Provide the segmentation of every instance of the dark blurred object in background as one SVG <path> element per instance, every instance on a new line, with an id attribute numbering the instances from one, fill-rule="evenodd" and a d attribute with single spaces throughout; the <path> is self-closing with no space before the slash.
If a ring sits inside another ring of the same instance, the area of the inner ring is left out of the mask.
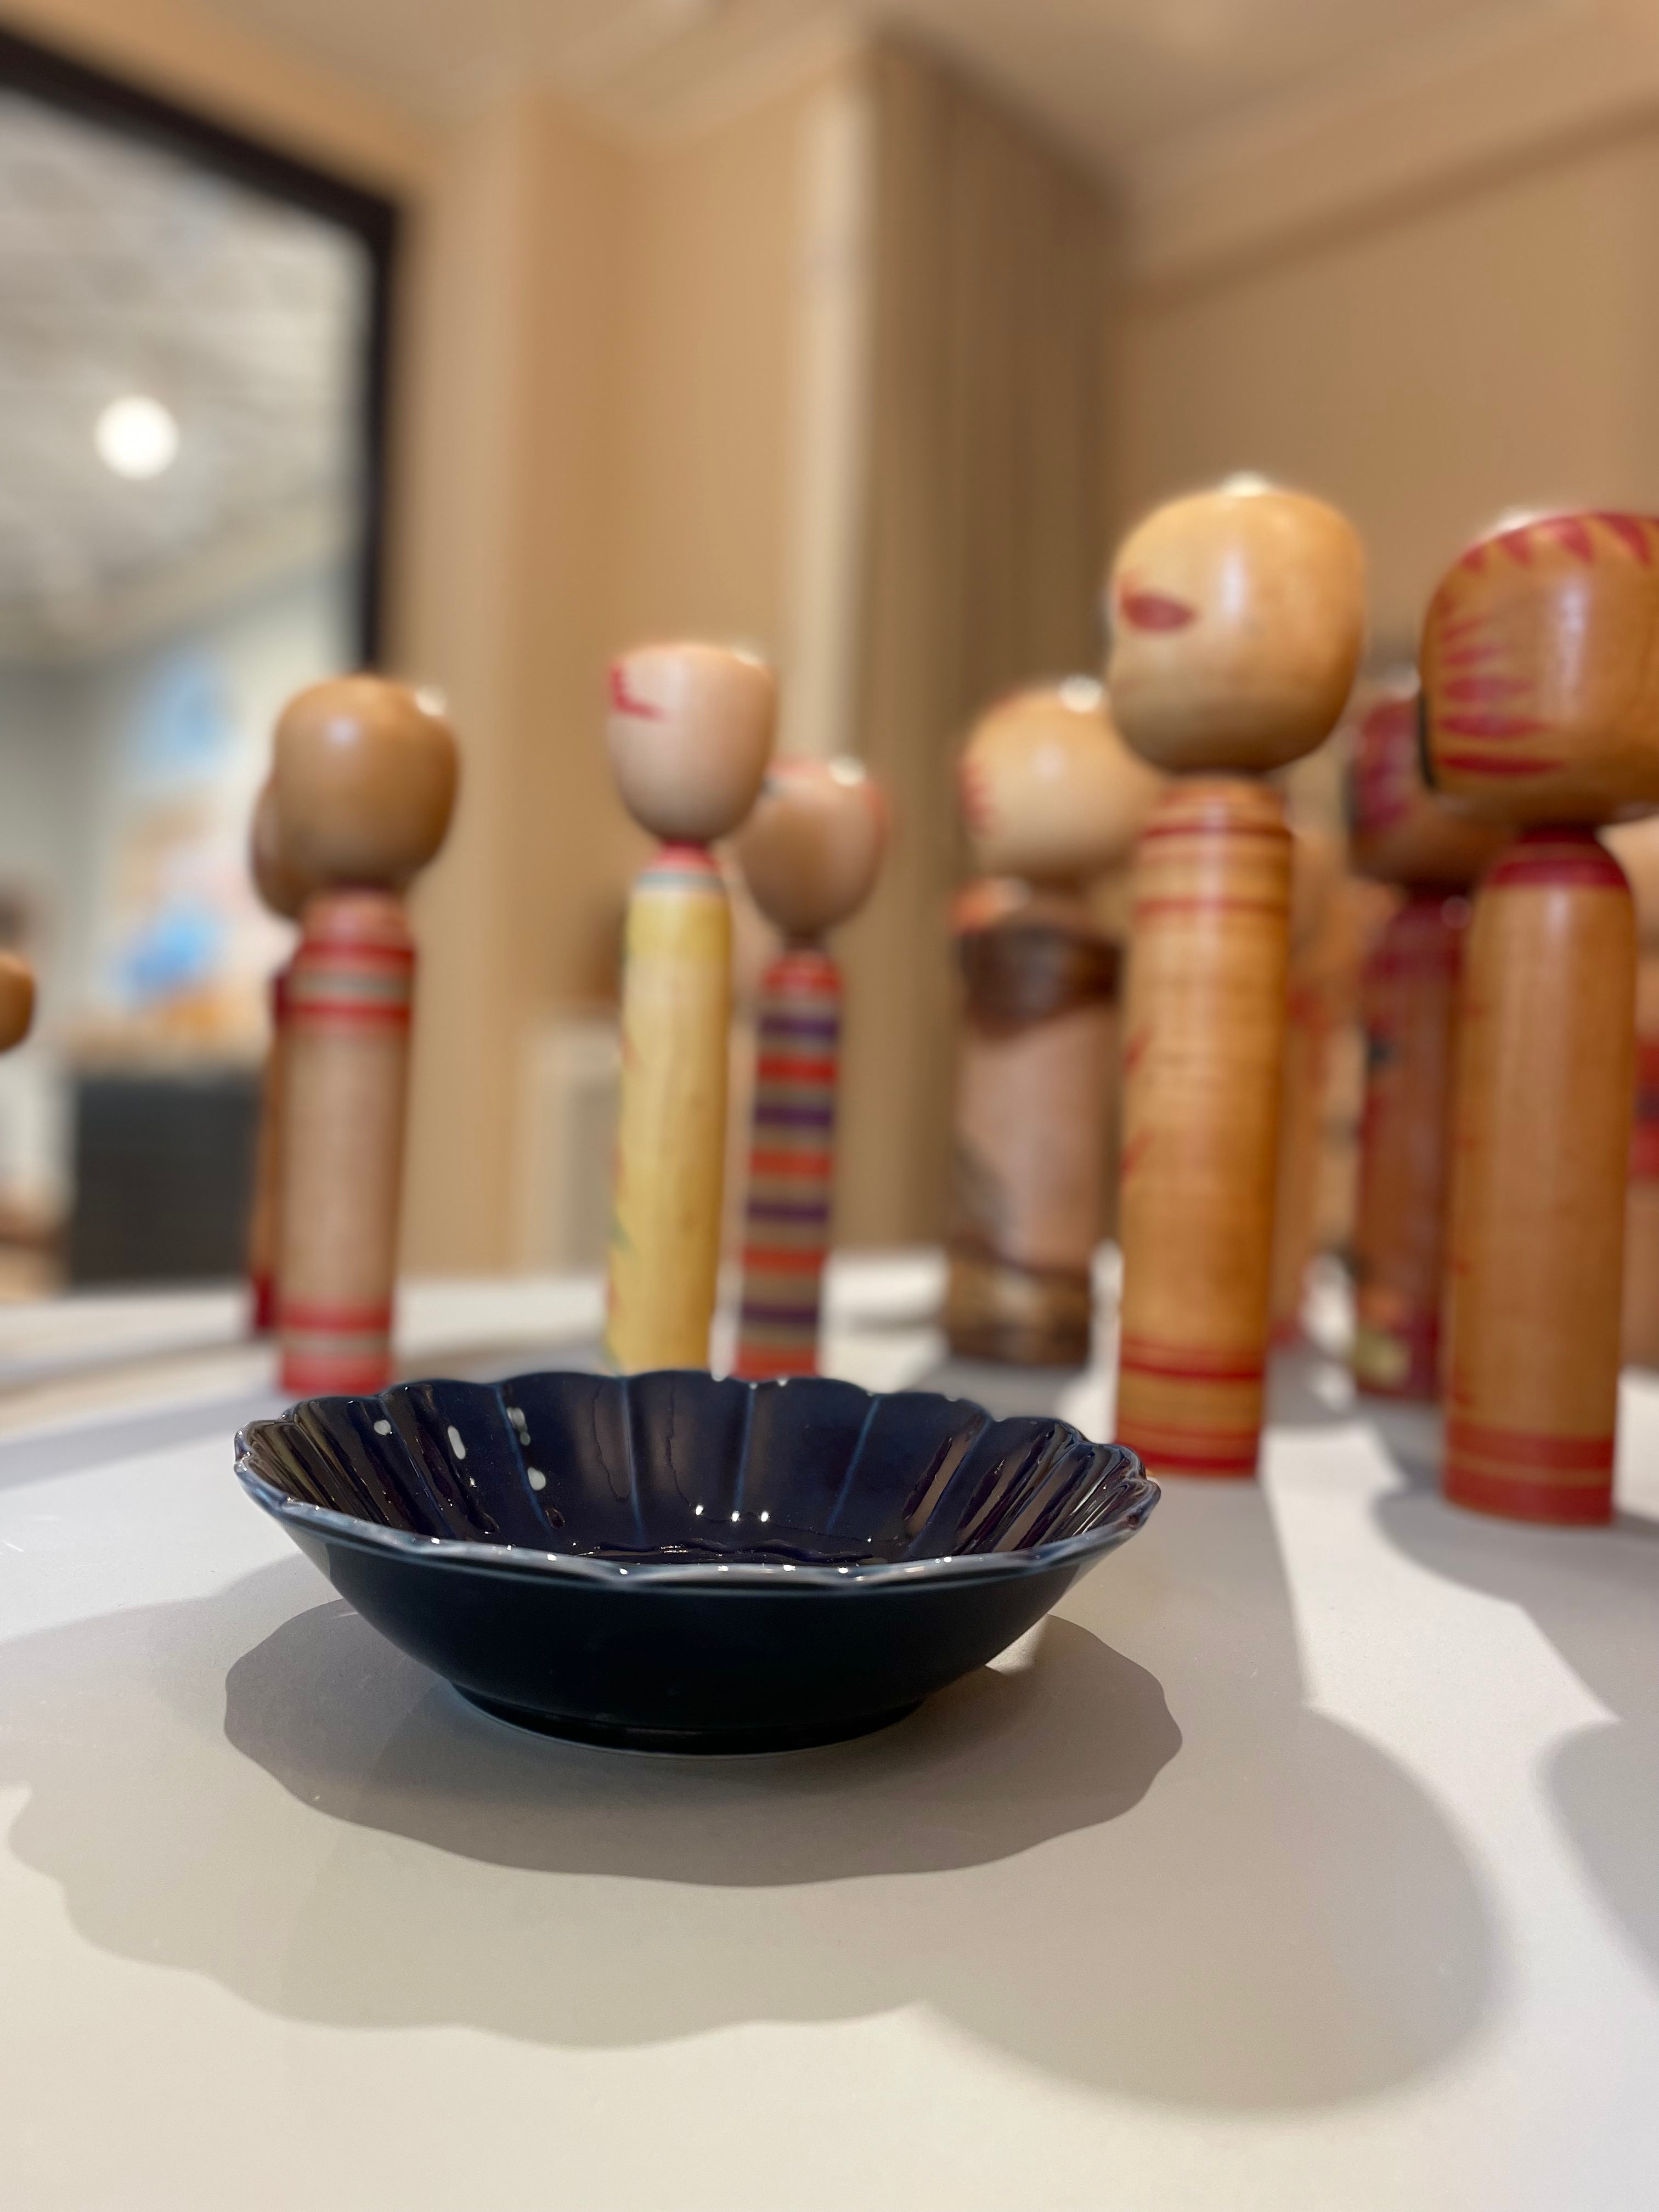
<path id="1" fill-rule="evenodd" d="M 74 1200 L 69 1227 L 66 1279 L 72 1287 L 125 1283 L 232 1279 L 243 1270 L 259 1091 L 258 1072 L 243 1068 L 192 1068 L 161 1073 L 82 1073 L 76 1079 L 74 1095 Z"/>

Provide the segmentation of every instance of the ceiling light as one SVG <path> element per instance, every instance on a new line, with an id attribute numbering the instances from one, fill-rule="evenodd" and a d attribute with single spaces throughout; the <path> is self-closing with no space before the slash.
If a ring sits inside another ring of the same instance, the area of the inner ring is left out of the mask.
<path id="1" fill-rule="evenodd" d="M 125 478 L 142 481 L 165 472 L 177 456 L 179 442 L 179 423 L 167 407 L 152 397 L 131 393 L 111 402 L 98 416 L 94 433 L 97 452 L 110 471 Z"/>

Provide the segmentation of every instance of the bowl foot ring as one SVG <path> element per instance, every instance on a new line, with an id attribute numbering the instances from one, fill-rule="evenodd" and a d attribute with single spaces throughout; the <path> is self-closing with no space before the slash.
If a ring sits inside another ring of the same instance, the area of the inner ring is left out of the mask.
<path id="1" fill-rule="evenodd" d="M 771 1753 L 812 1747 L 859 1737 L 893 1725 L 915 1712 L 921 1702 L 919 1698 L 877 1713 L 805 1725 L 788 1724 L 747 1728 L 682 1730 L 636 1728 L 522 1708 L 457 1686 L 459 1694 L 475 1707 L 495 1718 L 525 1731 L 605 1747 L 686 1755 L 725 1755 Z"/>

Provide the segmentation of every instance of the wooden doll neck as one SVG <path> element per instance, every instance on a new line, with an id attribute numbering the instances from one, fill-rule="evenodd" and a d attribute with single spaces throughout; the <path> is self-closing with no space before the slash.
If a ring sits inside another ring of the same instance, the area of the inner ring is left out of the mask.
<path id="1" fill-rule="evenodd" d="M 1624 871 L 1594 830 L 1581 825 L 1540 826 L 1522 830 L 1483 877 L 1483 886 L 1512 886 L 1525 884 L 1629 890 Z"/>
<path id="2" fill-rule="evenodd" d="M 708 843 L 683 839 L 666 839 L 659 843 L 647 865 L 647 872 L 663 872 L 719 875 L 719 869 Z"/>
<path id="3" fill-rule="evenodd" d="M 340 945 L 406 946 L 411 941 L 403 898 L 389 890 L 349 886 L 314 892 L 302 911 L 302 936 L 306 942 L 313 944 L 320 940 Z"/>

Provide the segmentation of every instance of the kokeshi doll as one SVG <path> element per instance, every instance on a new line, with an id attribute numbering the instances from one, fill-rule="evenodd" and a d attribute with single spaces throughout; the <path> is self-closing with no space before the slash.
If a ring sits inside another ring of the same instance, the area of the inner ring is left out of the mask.
<path id="1" fill-rule="evenodd" d="M 1326 831 L 1293 828 L 1291 888 L 1285 1047 L 1281 1065 L 1281 1094 L 1270 1282 L 1270 1335 L 1272 1342 L 1291 1345 L 1300 1338 L 1308 1270 L 1317 1245 L 1326 1098 L 1337 993 L 1334 968 L 1342 926 L 1338 909 L 1341 855 L 1339 842 Z"/>
<path id="2" fill-rule="evenodd" d="M 873 886 L 886 841 L 887 811 L 881 792 L 856 760 L 775 760 L 736 844 L 736 856 L 756 907 L 784 933 L 785 944 L 766 969 L 760 987 L 744 1237 L 742 1291 L 735 1373 L 751 1380 L 817 1370 L 821 1288 L 832 1202 L 842 999 L 841 971 L 823 938 L 861 906 Z"/>
<path id="3" fill-rule="evenodd" d="M 1083 678 L 1020 691 L 989 709 L 971 732 L 959 765 L 959 797 L 972 855 L 984 876 L 959 897 L 953 921 L 965 992 L 955 1111 L 955 1212 L 950 1247 L 945 1329 L 957 1355 L 1023 1364 L 1077 1365 L 1088 1358 L 1091 1326 L 1091 1260 L 1103 1230 L 1107 1120 L 1115 1039 L 1118 952 L 1096 923 L 1084 894 L 1089 880 L 1125 857 L 1160 787 L 1160 779 L 1125 747 L 1109 720 L 1098 683 Z"/>
<path id="4" fill-rule="evenodd" d="M 258 1335 L 271 1333 L 276 1321 L 276 1244 L 278 1233 L 282 1110 L 287 995 L 291 958 L 274 970 L 270 987 L 270 1031 L 263 1073 L 248 1243 L 248 1267 L 252 1328 Z M 268 780 L 258 796 L 250 836 L 250 872 L 263 903 L 285 921 L 297 921 L 309 894 L 319 886 L 293 867 L 280 845 L 274 790 Z"/>
<path id="5" fill-rule="evenodd" d="M 1628 1169 L 1622 1339 L 1624 1360 L 1638 1366 L 1659 1369 L 1659 817 L 1609 831 L 1607 842 L 1625 870 L 1635 901 L 1638 938 L 1634 1114 Z"/>
<path id="6" fill-rule="evenodd" d="M 406 1111 L 415 951 L 400 894 L 438 850 L 448 829 L 458 779 L 457 746 L 448 722 L 413 690 L 377 677 L 355 676 L 314 685 L 289 702 L 276 726 L 272 775 L 276 836 L 292 869 L 320 886 L 306 901 L 286 994 L 276 1265 L 283 1386 L 298 1395 L 378 1392 L 391 1378 L 391 1340 Z"/>
<path id="7" fill-rule="evenodd" d="M 1118 723 L 1132 746 L 1178 779 L 1158 804 L 1139 843 L 1132 911 L 1119 1217 L 1124 1276 L 1118 1388 L 1117 1433 L 1158 1473 L 1249 1477 L 1257 1466 L 1267 1346 L 1290 925 L 1291 843 L 1280 798 L 1263 775 L 1313 750 L 1335 725 L 1352 686 L 1364 634 L 1364 557 L 1352 526 L 1326 504 L 1249 480 L 1166 505 L 1141 525 L 1121 548 L 1109 585 L 1112 641 L 1108 681 Z"/>
<path id="8" fill-rule="evenodd" d="M 1627 1363 L 1649 1369 L 1659 1368 L 1659 951 L 1644 948 L 1638 961 L 1635 1115 L 1629 1154 L 1621 1354 Z"/>
<path id="9" fill-rule="evenodd" d="M 33 1024 L 36 992 L 33 970 L 21 957 L 8 951 L 0 951 L 0 1054 L 13 1049 L 25 1040 Z"/>
<path id="10" fill-rule="evenodd" d="M 1439 586 L 1426 616 L 1422 660 L 1425 758 L 1431 783 L 1462 810 L 1521 833 L 1480 881 L 1469 932 L 1459 1040 L 1447 1320 L 1444 1490 L 1453 1501 L 1514 1518 L 1595 1523 L 1610 1515 L 1617 1399 L 1626 1183 L 1633 1089 L 1636 927 L 1630 888 L 1595 826 L 1659 801 L 1659 523 L 1632 515 L 1580 511 L 1504 527 L 1470 547 Z"/>
<path id="11" fill-rule="evenodd" d="M 707 1367 L 719 1264 L 731 1004 L 731 918 L 727 895 L 708 844 L 738 829 L 756 801 L 773 744 L 776 690 L 771 671 L 754 657 L 707 644 L 643 646 L 622 656 L 611 668 L 608 750 L 624 804 L 637 823 L 663 841 L 632 890 L 626 926 L 622 1018 L 623 1065 L 605 1346 L 611 1363 L 623 1372 L 670 1367 Z"/>
<path id="12" fill-rule="evenodd" d="M 1404 896 L 1372 945 L 1362 981 L 1367 1067 L 1354 1238 L 1355 1324 L 1351 1364 L 1359 1389 L 1378 1395 L 1429 1401 L 1438 1395 L 1440 1322 L 1449 1178 L 1453 1067 L 1469 886 L 1508 841 L 1506 828 L 1457 817 L 1426 788 L 1419 757 L 1417 680 L 1413 673 L 1374 687 L 1357 713 L 1349 786 L 1352 866 L 1373 880 L 1397 886 Z"/>

